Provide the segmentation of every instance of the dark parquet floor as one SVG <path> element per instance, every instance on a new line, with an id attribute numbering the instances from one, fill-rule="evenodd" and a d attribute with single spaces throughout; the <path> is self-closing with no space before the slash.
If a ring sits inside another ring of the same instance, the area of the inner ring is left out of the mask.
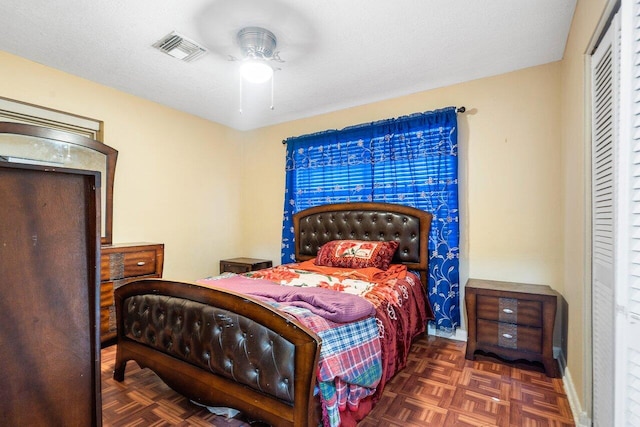
<path id="1" fill-rule="evenodd" d="M 518 366 L 481 356 L 472 362 L 464 358 L 465 343 L 438 337 L 425 337 L 419 339 L 413 344 L 407 367 L 388 383 L 380 401 L 374 409 L 358 426 L 363 427 L 463 426 L 486 427 L 492 426 L 555 427 L 574 426 L 571 410 L 560 378 L 548 378 L 535 366 Z M 116 346 L 111 346 L 102 350 L 102 375 L 103 423 L 104 427 L 139 426 L 212 426 L 237 427 L 250 425 L 240 419 L 213 415 L 207 409 L 196 406 L 167 387 L 154 373 L 147 369 L 141 370 L 135 362 L 128 362 L 124 383 L 118 383 L 112 379 Z"/>

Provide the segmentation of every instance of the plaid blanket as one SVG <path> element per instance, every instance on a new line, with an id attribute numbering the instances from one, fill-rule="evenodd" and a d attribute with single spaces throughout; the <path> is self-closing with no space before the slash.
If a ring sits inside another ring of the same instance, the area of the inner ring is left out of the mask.
<path id="1" fill-rule="evenodd" d="M 316 333 L 322 340 L 317 377 L 319 390 L 323 408 L 324 425 L 334 427 L 340 425 L 340 412 L 346 409 L 357 410 L 360 400 L 374 393 L 382 375 L 381 348 L 377 323 L 375 318 L 371 317 L 351 323 L 341 324 L 334 323 L 314 314 L 307 309 L 292 306 L 280 307 L 276 307 L 292 315 Z"/>

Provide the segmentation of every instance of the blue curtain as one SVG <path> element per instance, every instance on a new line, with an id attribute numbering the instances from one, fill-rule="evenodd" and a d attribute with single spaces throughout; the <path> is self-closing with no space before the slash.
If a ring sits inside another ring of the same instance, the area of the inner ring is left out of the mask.
<path id="1" fill-rule="evenodd" d="M 459 299 L 459 240 L 457 160 L 458 156 L 456 108 L 449 108 L 354 126 L 339 130 L 331 130 L 287 139 L 285 199 L 282 242 L 282 263 L 294 262 L 293 214 L 306 208 L 329 203 L 369 201 L 394 203 L 415 207 L 433 213 L 431 233 L 429 239 L 429 296 L 436 318 L 436 328 L 452 333 L 460 324 Z"/>

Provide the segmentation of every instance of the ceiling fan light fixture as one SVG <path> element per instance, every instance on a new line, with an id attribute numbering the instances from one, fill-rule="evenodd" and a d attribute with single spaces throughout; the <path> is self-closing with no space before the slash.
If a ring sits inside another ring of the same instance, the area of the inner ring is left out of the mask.
<path id="1" fill-rule="evenodd" d="M 274 61 L 279 62 L 283 62 L 280 58 L 278 53 L 275 49 L 277 45 L 277 40 L 274 34 L 269 30 L 259 27 L 244 27 L 237 34 L 237 41 L 242 54 L 240 69 L 240 106 L 239 110 L 242 114 L 242 95 L 243 81 L 247 81 L 251 83 L 261 84 L 271 80 L 271 102 L 270 109 L 274 110 L 274 71 L 280 68 L 275 68 L 270 64 Z M 237 60 L 232 56 L 232 60 Z"/>
<path id="2" fill-rule="evenodd" d="M 240 67 L 240 72 L 242 77 L 249 82 L 258 84 L 263 83 L 267 81 L 272 78 L 274 72 L 273 68 L 263 61 L 259 60 L 245 60 Z"/>

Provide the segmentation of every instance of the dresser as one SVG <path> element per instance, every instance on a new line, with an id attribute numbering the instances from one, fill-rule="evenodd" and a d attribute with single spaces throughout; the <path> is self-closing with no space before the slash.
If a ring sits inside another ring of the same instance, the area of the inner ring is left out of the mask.
<path id="1" fill-rule="evenodd" d="M 235 273 L 239 274 L 248 272 L 272 267 L 272 261 L 263 259 L 249 258 L 244 258 L 233 258 L 220 261 L 220 273 L 227 272 Z"/>
<path id="2" fill-rule="evenodd" d="M 553 377 L 559 376 L 557 363 L 553 358 L 553 338 L 557 304 L 557 294 L 549 286 L 475 279 L 469 279 L 465 288 L 465 299 L 468 322 L 468 334 L 466 358 L 472 360 L 476 351 L 480 350 L 513 361 L 521 359 L 542 364 L 547 375 Z"/>
<path id="3" fill-rule="evenodd" d="M 164 245 L 155 243 L 127 243 L 123 244 L 104 245 L 101 249 L 100 263 L 101 267 L 100 288 L 100 340 L 103 346 L 108 343 L 117 336 L 117 327 L 113 292 L 114 290 L 132 280 L 144 278 L 161 278 L 163 270 Z"/>

